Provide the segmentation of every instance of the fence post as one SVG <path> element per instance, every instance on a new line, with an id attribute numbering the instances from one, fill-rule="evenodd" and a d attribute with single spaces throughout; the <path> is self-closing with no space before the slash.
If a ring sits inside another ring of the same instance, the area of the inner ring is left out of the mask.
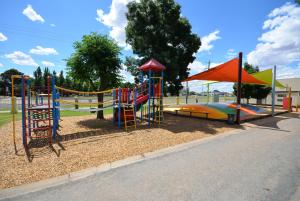
<path id="1" fill-rule="evenodd" d="M 75 109 L 79 109 L 78 100 L 78 96 L 73 97 L 75 98 Z"/>
<path id="2" fill-rule="evenodd" d="M 12 97 L 11 100 L 12 107 L 11 108 L 11 113 L 14 114 L 12 113 L 17 114 L 18 112 L 17 101 L 16 97 Z"/>

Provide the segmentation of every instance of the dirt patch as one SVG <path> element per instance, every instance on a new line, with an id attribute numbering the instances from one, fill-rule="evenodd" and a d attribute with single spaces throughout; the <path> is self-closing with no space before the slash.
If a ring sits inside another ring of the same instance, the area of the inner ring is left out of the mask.
<path id="1" fill-rule="evenodd" d="M 40 180 L 65 174 L 101 164 L 152 151 L 206 137 L 222 133 L 237 128 L 237 126 L 230 126 L 225 123 L 221 122 L 189 118 L 170 115 L 166 115 L 163 124 L 159 126 L 148 127 L 147 123 L 139 124 L 136 130 L 129 132 L 125 132 L 113 125 L 111 120 L 96 120 L 94 116 L 66 117 L 61 122 L 60 143 L 54 144 L 52 148 L 47 145 L 39 144 L 31 145 L 35 148 L 30 149 L 31 162 L 29 162 L 22 145 L 21 136 L 21 121 L 16 122 L 17 144 L 18 152 L 16 156 L 12 140 L 12 123 L 0 127 L 0 188 L 6 188 L 22 184 L 29 183 Z"/>

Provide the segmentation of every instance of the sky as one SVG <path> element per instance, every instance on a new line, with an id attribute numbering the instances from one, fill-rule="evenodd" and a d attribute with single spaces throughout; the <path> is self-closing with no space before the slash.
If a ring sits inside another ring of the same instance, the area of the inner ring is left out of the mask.
<path id="1" fill-rule="evenodd" d="M 217 0 L 213 1 L 195 0 L 176 0 L 181 6 L 182 16 L 187 18 L 192 26 L 192 31 L 201 38 L 202 45 L 196 54 L 196 60 L 189 65 L 191 75 L 205 70 L 210 60 L 211 67 L 215 66 L 237 56 L 238 52 L 243 52 L 243 60 L 251 64 L 260 66 L 261 70 L 268 69 L 277 64 L 278 78 L 300 77 L 300 7 L 295 5 L 294 1 L 278 0 L 249 0 L 245 1 L 235 0 Z M 0 73 L 11 68 L 15 68 L 31 77 L 37 66 L 47 67 L 58 72 L 62 70 L 66 72 L 66 65 L 65 61 L 74 51 L 72 46 L 74 41 L 80 40 L 83 35 L 95 32 L 108 35 L 122 47 L 121 58 L 132 55 L 131 47 L 125 41 L 125 29 L 127 22 L 125 15 L 127 11 L 127 3 L 133 0 L 89 0 L 83 1 L 61 0 L 25 0 L 21 1 L 15 0 L 2 0 L 0 8 Z M 210 88 L 225 91 L 232 91 L 232 84 L 228 83 L 213 84 Z M 204 88 L 200 82 L 194 82 L 190 84 L 191 90 L 200 91 Z M 122 74 L 126 80 L 132 81 L 130 74 L 123 70 Z"/>

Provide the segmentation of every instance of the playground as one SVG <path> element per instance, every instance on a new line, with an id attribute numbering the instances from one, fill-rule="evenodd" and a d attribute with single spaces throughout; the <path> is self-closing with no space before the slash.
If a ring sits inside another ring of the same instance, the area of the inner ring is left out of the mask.
<path id="1" fill-rule="evenodd" d="M 57 86 L 54 77 L 48 76 L 47 88 L 41 90 L 31 87 L 29 76 L 12 76 L 12 84 L 17 79 L 21 79 L 21 115 L 16 113 L 17 108 L 14 93 L 14 87 L 12 87 L 12 122 L 4 124 L 0 129 L 1 136 L 0 149 L 0 179 L 1 177 L 0 188 L 6 188 L 57 176 L 133 156 L 150 152 L 171 146 L 219 134 L 235 129 L 247 129 L 247 124 L 240 124 L 246 121 L 271 116 L 289 111 L 291 108 L 274 107 L 263 107 L 245 104 L 241 104 L 240 88 L 236 102 L 230 99 L 226 102 L 200 103 L 175 103 L 170 102 L 164 103 L 164 71 L 166 67 L 153 58 L 140 67 L 140 83 L 131 88 L 116 88 L 98 92 L 92 91 L 78 91 Z M 184 81 L 195 80 L 206 80 L 229 81 L 241 83 L 251 83 L 274 86 L 276 80 L 254 77 L 243 70 L 238 59 L 234 59 L 226 63 L 205 72 L 189 77 Z M 221 69 L 234 70 L 239 76 L 228 77 L 220 76 L 214 72 Z M 68 116 L 66 112 L 85 112 L 83 116 Z M 105 119 L 95 119 L 95 114 L 99 111 L 103 111 Z M 260 123 L 269 120 L 264 118 Z M 287 103 L 292 103 L 289 98 Z M 91 98 L 97 96 L 96 100 Z"/>

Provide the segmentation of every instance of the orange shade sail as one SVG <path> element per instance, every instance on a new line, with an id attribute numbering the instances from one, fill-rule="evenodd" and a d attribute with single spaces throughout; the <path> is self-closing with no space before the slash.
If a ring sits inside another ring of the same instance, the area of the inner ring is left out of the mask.
<path id="1" fill-rule="evenodd" d="M 240 59 L 236 58 L 229 61 L 215 67 L 208 70 L 191 76 L 184 80 L 183 82 L 197 80 L 206 80 L 224 82 L 238 82 L 238 68 L 239 60 Z M 264 85 L 268 83 L 261 80 L 257 79 L 253 76 L 249 74 L 243 69 L 242 70 L 242 83 L 256 84 L 260 84 Z"/>

